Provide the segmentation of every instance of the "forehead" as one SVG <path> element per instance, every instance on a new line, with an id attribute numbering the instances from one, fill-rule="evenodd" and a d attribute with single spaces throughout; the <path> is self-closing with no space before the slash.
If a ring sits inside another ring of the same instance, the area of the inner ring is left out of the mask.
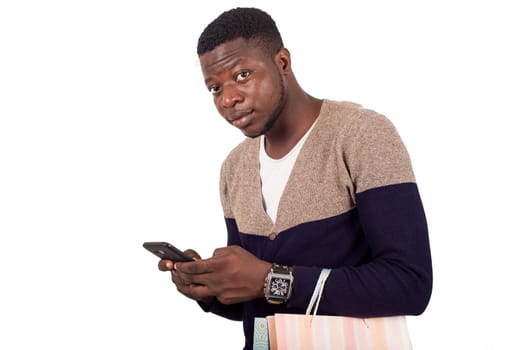
<path id="1" fill-rule="evenodd" d="M 263 64 L 270 60 L 266 53 L 259 47 L 242 38 L 238 38 L 227 42 L 226 42 L 218 46 L 214 49 L 200 56 L 200 63 L 202 71 L 204 75 L 214 74 L 231 69 L 240 63 Z"/>

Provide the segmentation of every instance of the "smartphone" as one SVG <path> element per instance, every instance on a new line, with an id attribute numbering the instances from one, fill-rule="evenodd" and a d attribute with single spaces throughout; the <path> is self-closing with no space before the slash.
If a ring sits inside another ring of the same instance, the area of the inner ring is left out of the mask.
<path id="1" fill-rule="evenodd" d="M 177 262 L 194 261 L 194 259 L 183 252 L 169 243 L 165 242 L 143 242 L 143 247 L 161 259 L 170 260 Z"/>

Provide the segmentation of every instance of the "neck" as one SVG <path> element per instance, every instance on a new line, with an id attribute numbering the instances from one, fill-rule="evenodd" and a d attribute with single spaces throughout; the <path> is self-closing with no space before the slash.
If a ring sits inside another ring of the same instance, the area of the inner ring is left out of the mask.
<path id="1" fill-rule="evenodd" d="M 278 159 L 286 155 L 298 142 L 305 134 L 314 123 L 319 114 L 322 103 L 322 100 L 312 97 L 301 90 L 301 94 L 288 99 L 287 103 L 275 125 L 265 135 L 265 148 L 266 152 L 271 158 Z"/>

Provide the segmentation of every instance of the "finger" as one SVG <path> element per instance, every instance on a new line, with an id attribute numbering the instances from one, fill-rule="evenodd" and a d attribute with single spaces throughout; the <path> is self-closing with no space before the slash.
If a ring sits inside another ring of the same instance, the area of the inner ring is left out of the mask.
<path id="1" fill-rule="evenodd" d="M 208 287 L 204 285 L 190 284 L 189 287 L 189 292 L 190 298 L 191 298 L 198 301 L 202 300 L 206 300 L 213 296 Z"/>
<path id="2" fill-rule="evenodd" d="M 187 249 L 189 250 L 184 251 L 184 253 L 196 260 L 200 260 L 201 258 L 199 254 L 195 251 L 191 249 Z"/>
<path id="3" fill-rule="evenodd" d="M 213 253 L 213 256 L 217 256 L 224 255 L 230 250 L 230 247 L 223 247 L 219 248 L 216 248 Z"/>
<path id="4" fill-rule="evenodd" d="M 195 299 L 192 294 L 192 289 L 191 284 L 181 278 L 180 274 L 177 273 L 175 269 L 171 271 L 172 277 L 172 281 L 175 285 L 178 291 L 179 292 L 185 296 L 191 299 Z"/>
<path id="5" fill-rule="evenodd" d="M 177 270 L 183 273 L 188 274 L 199 274 L 206 273 L 211 271 L 208 261 L 210 261 L 207 259 L 204 259 L 200 260 L 196 260 L 193 262 L 189 262 L 177 263 Z"/>
<path id="6" fill-rule="evenodd" d="M 164 271 L 168 271 L 173 270 L 174 266 L 174 264 L 172 261 L 168 260 L 160 260 L 158 264 L 158 266 L 159 270 Z"/>
<path id="7" fill-rule="evenodd" d="M 171 273 L 171 278 L 172 282 L 176 285 L 177 289 L 184 294 L 189 294 L 189 288 L 191 283 L 184 279 L 180 274 L 175 271 L 177 270 L 172 270 Z"/>
<path id="8" fill-rule="evenodd" d="M 189 285 L 189 283 L 187 283 L 177 271 L 178 270 L 172 270 L 171 273 L 171 278 L 173 283 L 177 285 L 177 287 L 180 286 Z"/>
<path id="9" fill-rule="evenodd" d="M 182 273 L 177 271 L 177 273 L 181 280 L 186 284 L 207 285 L 209 284 L 209 274 L 204 274 L 206 273 L 200 274 L 194 274 L 188 273 L 190 274 Z"/>
<path id="10" fill-rule="evenodd" d="M 173 277 L 177 279 L 177 283 L 182 283 L 186 285 L 193 284 L 202 284 L 206 281 L 205 276 L 207 275 L 203 274 L 199 274 L 187 273 L 181 271 L 180 266 L 182 266 L 182 264 L 180 263 L 176 263 L 175 267 L 172 271 L 173 275 Z"/>

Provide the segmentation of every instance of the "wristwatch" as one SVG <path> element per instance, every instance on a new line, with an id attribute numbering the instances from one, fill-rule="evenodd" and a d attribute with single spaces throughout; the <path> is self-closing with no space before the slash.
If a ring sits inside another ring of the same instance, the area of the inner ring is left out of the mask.
<path id="1" fill-rule="evenodd" d="M 289 267 L 280 265 L 274 263 L 267 276 L 265 281 L 265 285 L 264 289 L 265 297 L 268 303 L 275 304 L 280 304 L 288 301 L 291 296 L 292 288 L 293 276 L 291 271 Z"/>

